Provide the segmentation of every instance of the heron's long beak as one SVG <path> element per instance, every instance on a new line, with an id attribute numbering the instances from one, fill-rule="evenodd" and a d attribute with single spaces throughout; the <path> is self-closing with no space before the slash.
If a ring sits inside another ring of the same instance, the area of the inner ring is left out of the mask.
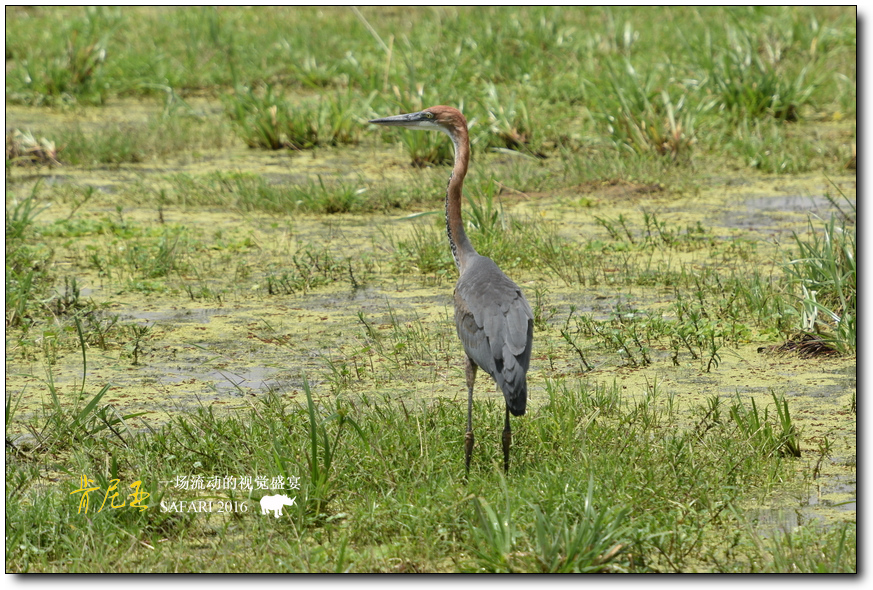
<path id="1" fill-rule="evenodd" d="M 395 126 L 412 127 L 429 120 L 424 117 L 423 112 L 417 112 L 406 114 L 370 120 L 369 123 L 390 126 Z"/>

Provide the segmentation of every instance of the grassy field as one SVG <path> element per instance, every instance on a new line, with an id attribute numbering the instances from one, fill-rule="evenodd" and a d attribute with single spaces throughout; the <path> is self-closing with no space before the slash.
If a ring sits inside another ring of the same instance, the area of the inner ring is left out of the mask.
<path id="1" fill-rule="evenodd" d="M 856 14 L 848 8 L 277 8 L 6 8 L 6 570 L 12 572 L 856 572 L 855 480 L 856 476 Z M 450 297 L 456 274 L 442 224 L 442 200 L 453 152 L 444 136 L 373 128 L 365 121 L 436 104 L 460 107 L 470 122 L 473 155 L 464 213 L 472 242 L 522 287 L 535 313 L 530 409 L 513 423 L 512 468 L 504 475 L 499 439 L 504 404 L 486 375 L 479 378 L 474 413 L 476 445 L 469 477 L 464 476 L 463 443 L 466 407 L 462 348 L 454 332 Z M 261 499 L 282 494 L 294 500 L 279 516 L 262 512 Z"/>

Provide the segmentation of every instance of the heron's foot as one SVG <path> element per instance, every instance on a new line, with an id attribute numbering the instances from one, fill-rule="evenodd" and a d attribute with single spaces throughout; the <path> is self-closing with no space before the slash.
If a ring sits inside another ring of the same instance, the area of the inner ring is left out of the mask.
<path id="1" fill-rule="evenodd" d="M 465 460 L 466 472 L 469 473 L 470 463 L 473 448 L 474 444 L 474 435 L 472 430 L 466 432 L 465 437 Z"/>
<path id="2" fill-rule="evenodd" d="M 508 473 L 509 467 L 509 452 L 511 445 L 511 430 L 504 430 L 502 440 L 503 445 L 504 461 L 504 467 L 505 473 Z"/>

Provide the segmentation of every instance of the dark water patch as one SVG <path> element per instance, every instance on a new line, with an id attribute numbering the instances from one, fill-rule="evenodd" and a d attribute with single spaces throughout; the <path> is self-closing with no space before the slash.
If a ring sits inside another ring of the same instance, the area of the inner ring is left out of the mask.
<path id="1" fill-rule="evenodd" d="M 212 389 L 217 394 L 214 399 L 220 399 L 227 395 L 240 396 L 249 393 L 265 393 L 269 391 L 286 389 L 289 383 L 286 379 L 277 378 L 282 371 L 276 368 L 249 366 L 242 366 L 233 368 L 215 369 L 207 371 L 197 370 L 169 370 L 159 378 L 163 383 L 172 385 L 189 384 L 195 380 L 203 383 L 208 389 Z"/>
<path id="2" fill-rule="evenodd" d="M 841 512 L 851 512 L 856 510 L 857 481 L 855 476 L 845 475 L 841 476 L 837 475 L 827 479 L 815 482 L 806 502 L 807 507 L 821 506 L 834 509 Z M 840 462 L 840 458 L 835 458 L 835 462 Z"/>
<path id="3" fill-rule="evenodd" d="M 777 533 L 790 533 L 798 527 L 807 526 L 814 523 L 826 527 L 845 522 L 845 518 L 856 511 L 856 480 L 854 476 L 833 476 L 823 480 L 816 480 L 809 490 L 792 499 L 783 497 L 778 500 L 780 506 L 755 508 L 746 512 L 747 516 L 757 527 L 758 533 L 765 537 L 771 537 Z"/>
<path id="4" fill-rule="evenodd" d="M 118 316 L 122 320 L 144 320 L 151 324 L 162 322 L 205 323 L 209 323 L 211 317 L 220 313 L 227 313 L 227 310 L 219 308 L 197 308 L 191 309 L 149 312 L 151 311 L 130 310 Z"/>
<path id="5" fill-rule="evenodd" d="M 838 210 L 827 196 L 819 195 L 802 196 L 798 195 L 759 195 L 745 199 L 739 207 L 726 213 L 719 221 L 729 227 L 749 229 L 777 226 L 796 219 L 799 215 L 803 217 L 811 213 L 825 218 Z"/>
<path id="6" fill-rule="evenodd" d="M 33 181 L 40 180 L 47 186 L 61 185 L 69 183 L 74 181 L 74 177 L 72 176 L 60 174 L 46 174 L 41 173 L 37 174 L 25 174 L 23 175 L 15 174 L 14 178 L 19 181 Z"/>
<path id="7" fill-rule="evenodd" d="M 761 211 L 786 211 L 819 212 L 831 208 L 831 202 L 826 196 L 771 195 L 748 198 L 744 204 L 748 212 Z"/>

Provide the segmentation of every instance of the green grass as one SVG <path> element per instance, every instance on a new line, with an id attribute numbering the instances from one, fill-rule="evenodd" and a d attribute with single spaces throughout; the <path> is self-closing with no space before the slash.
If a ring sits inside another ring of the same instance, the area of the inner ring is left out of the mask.
<path id="1" fill-rule="evenodd" d="M 182 154 L 193 156 L 206 149 L 214 149 L 227 146 L 230 142 L 226 136 L 226 126 L 202 119 L 189 113 L 179 111 L 174 114 L 152 118 L 146 124 L 134 125 L 122 124 L 99 129 L 95 132 L 87 132 L 80 127 L 75 126 L 60 130 L 56 137 L 57 144 L 64 146 L 59 155 L 60 161 L 64 164 L 82 166 L 108 164 L 139 163 Z"/>
<path id="2" fill-rule="evenodd" d="M 66 124 L 43 132 L 48 136 L 37 139 L 29 132 L 14 131 L 7 141 L 8 155 L 18 156 L 6 159 L 11 165 L 28 166 L 41 163 L 52 165 L 87 167 L 141 163 L 169 157 L 193 159 L 204 150 L 219 149 L 234 143 L 228 136 L 229 123 L 196 112 L 181 99 L 168 97 L 163 113 L 150 113 L 145 123 L 110 123 L 98 126 L 84 124 Z"/>
<path id="3" fill-rule="evenodd" d="M 800 314 L 800 330 L 820 335 L 842 352 L 851 354 L 857 347 L 857 277 L 856 214 L 854 204 L 848 201 L 849 215 L 832 215 L 828 221 L 809 219 L 807 236 L 793 235 L 796 248 L 784 266 L 791 284 L 799 289 L 800 293 L 796 299 Z"/>
<path id="4" fill-rule="evenodd" d="M 27 326 L 38 307 L 38 302 L 46 295 L 50 282 L 46 266 L 51 256 L 51 251 L 34 240 L 33 227 L 36 218 L 48 205 L 40 203 L 37 197 L 40 188 L 38 182 L 27 197 L 7 205 L 5 212 L 5 230 L 6 240 L 5 277 L 6 288 L 5 307 L 5 321 L 7 326 Z"/>
<path id="5" fill-rule="evenodd" d="M 238 87 L 233 94 L 227 95 L 224 100 L 229 115 L 239 135 L 249 147 L 273 149 L 290 148 L 298 150 L 316 147 L 357 143 L 363 133 L 355 114 L 366 111 L 367 103 L 348 91 L 295 104 L 283 99 L 272 86 L 267 85 L 263 91 L 257 93 L 247 87 Z"/>
<path id="6" fill-rule="evenodd" d="M 406 183 L 386 186 L 372 193 L 355 181 L 330 179 L 320 176 L 297 183 L 282 183 L 270 182 L 261 175 L 244 172 L 216 172 L 203 175 L 177 174 L 167 177 L 170 189 L 145 197 L 157 205 L 200 206 L 210 204 L 217 204 L 244 212 L 263 212 L 279 214 L 291 211 L 332 214 L 354 212 L 386 211 L 423 203 L 433 203 L 438 201 L 431 186 L 417 186 Z"/>
<path id="7" fill-rule="evenodd" d="M 301 248 L 298 252 L 291 256 L 290 263 L 283 264 L 281 268 L 269 268 L 266 277 L 266 290 L 270 295 L 283 294 L 306 293 L 315 288 L 340 281 L 348 281 L 355 288 L 362 286 L 370 270 L 367 259 L 335 256 L 329 249 L 308 246 Z"/>
<path id="8" fill-rule="evenodd" d="M 50 44 L 40 43 L 16 50 L 10 49 L 11 54 L 18 54 L 18 65 L 14 75 L 16 79 L 12 86 L 13 98 L 36 104 L 61 104 L 66 102 L 103 103 L 107 94 L 105 65 L 109 36 L 118 23 L 102 17 L 107 13 L 97 9 L 84 10 L 84 15 L 72 20 L 63 19 L 54 21 L 54 25 L 60 29 L 52 31 L 56 36 Z M 29 35 L 41 36 L 49 31 L 28 31 Z"/>
<path id="9" fill-rule="evenodd" d="M 733 423 L 707 413 L 710 422 L 694 431 L 676 430 L 675 415 L 655 398 L 636 402 L 616 401 L 617 389 L 596 390 L 584 384 L 565 386 L 516 426 L 511 476 L 503 477 L 498 446 L 499 408 L 493 402 L 475 402 L 478 439 L 471 476 L 465 484 L 461 459 L 463 402 L 397 402 L 372 396 L 345 396 L 318 401 L 304 378 L 305 403 L 290 400 L 291 390 L 267 395 L 246 410 L 226 415 L 203 406 L 151 433 L 134 433 L 118 418 L 90 423 L 105 388 L 73 415 L 55 406 L 38 434 L 40 441 L 76 440 L 52 465 L 65 472 L 57 484 L 31 488 L 36 449 L 25 446 L 7 468 L 7 567 L 16 571 L 167 571 L 195 569 L 207 571 L 688 571 L 700 568 L 721 571 L 779 571 L 806 526 L 774 544 L 764 543 L 736 508 L 753 488 L 774 485 L 789 467 L 762 437 L 736 438 Z M 159 484 L 189 473 L 208 479 L 237 473 L 300 478 L 300 489 L 283 491 L 297 498 L 288 518 L 275 522 L 261 519 L 257 502 L 263 492 L 184 492 Z M 104 472 L 104 456 L 112 455 L 112 467 L 106 479 L 94 481 L 105 492 L 109 476 L 127 484 L 137 479 L 151 495 L 147 512 L 127 508 L 97 512 L 94 495 L 87 522 L 69 493 L 78 488 L 81 473 L 92 478 Z M 852 571 L 855 563 L 843 536 L 814 538 L 822 544 L 816 557 L 805 553 L 800 568 Z M 223 516 L 166 512 L 159 508 L 183 497 L 244 502 L 248 509 Z M 271 551 L 253 551 L 265 534 L 272 540 Z M 80 432 L 71 438 L 56 436 L 61 425 Z M 730 414 L 750 411 L 739 401 Z M 729 550 L 731 557 L 722 561 L 714 557 Z"/>
<path id="10" fill-rule="evenodd" d="M 177 10 L 58 9 L 9 10 L 16 24 L 7 36 L 7 55 L 11 60 L 7 99 L 32 104 L 101 103 L 109 97 L 164 95 L 182 97 L 203 93 L 224 98 L 226 115 L 246 145 L 275 149 L 344 144 L 384 134 L 360 125 L 366 117 L 415 110 L 437 103 L 461 105 L 471 123 L 472 142 L 480 149 L 508 149 L 531 155 L 551 156 L 559 149 L 586 150 L 599 133 L 612 139 L 613 149 L 682 162 L 684 166 L 706 153 L 779 174 L 834 166 L 835 145 L 794 155 L 791 126 L 807 121 L 855 115 L 854 17 L 851 12 L 824 8 L 780 9 L 675 8 L 666 19 L 651 19 L 651 9 L 576 9 L 568 8 L 412 10 L 408 12 L 286 9 L 271 12 L 198 8 Z M 420 166 L 448 161 L 451 150 L 433 135 L 387 134 L 405 144 L 412 163 Z M 118 158 L 137 158 L 136 150 L 116 149 Z M 496 24 L 482 31 L 474 24 L 485 20 Z M 135 20 L 139 35 L 126 35 Z M 774 142 L 788 152 L 765 147 Z"/>

